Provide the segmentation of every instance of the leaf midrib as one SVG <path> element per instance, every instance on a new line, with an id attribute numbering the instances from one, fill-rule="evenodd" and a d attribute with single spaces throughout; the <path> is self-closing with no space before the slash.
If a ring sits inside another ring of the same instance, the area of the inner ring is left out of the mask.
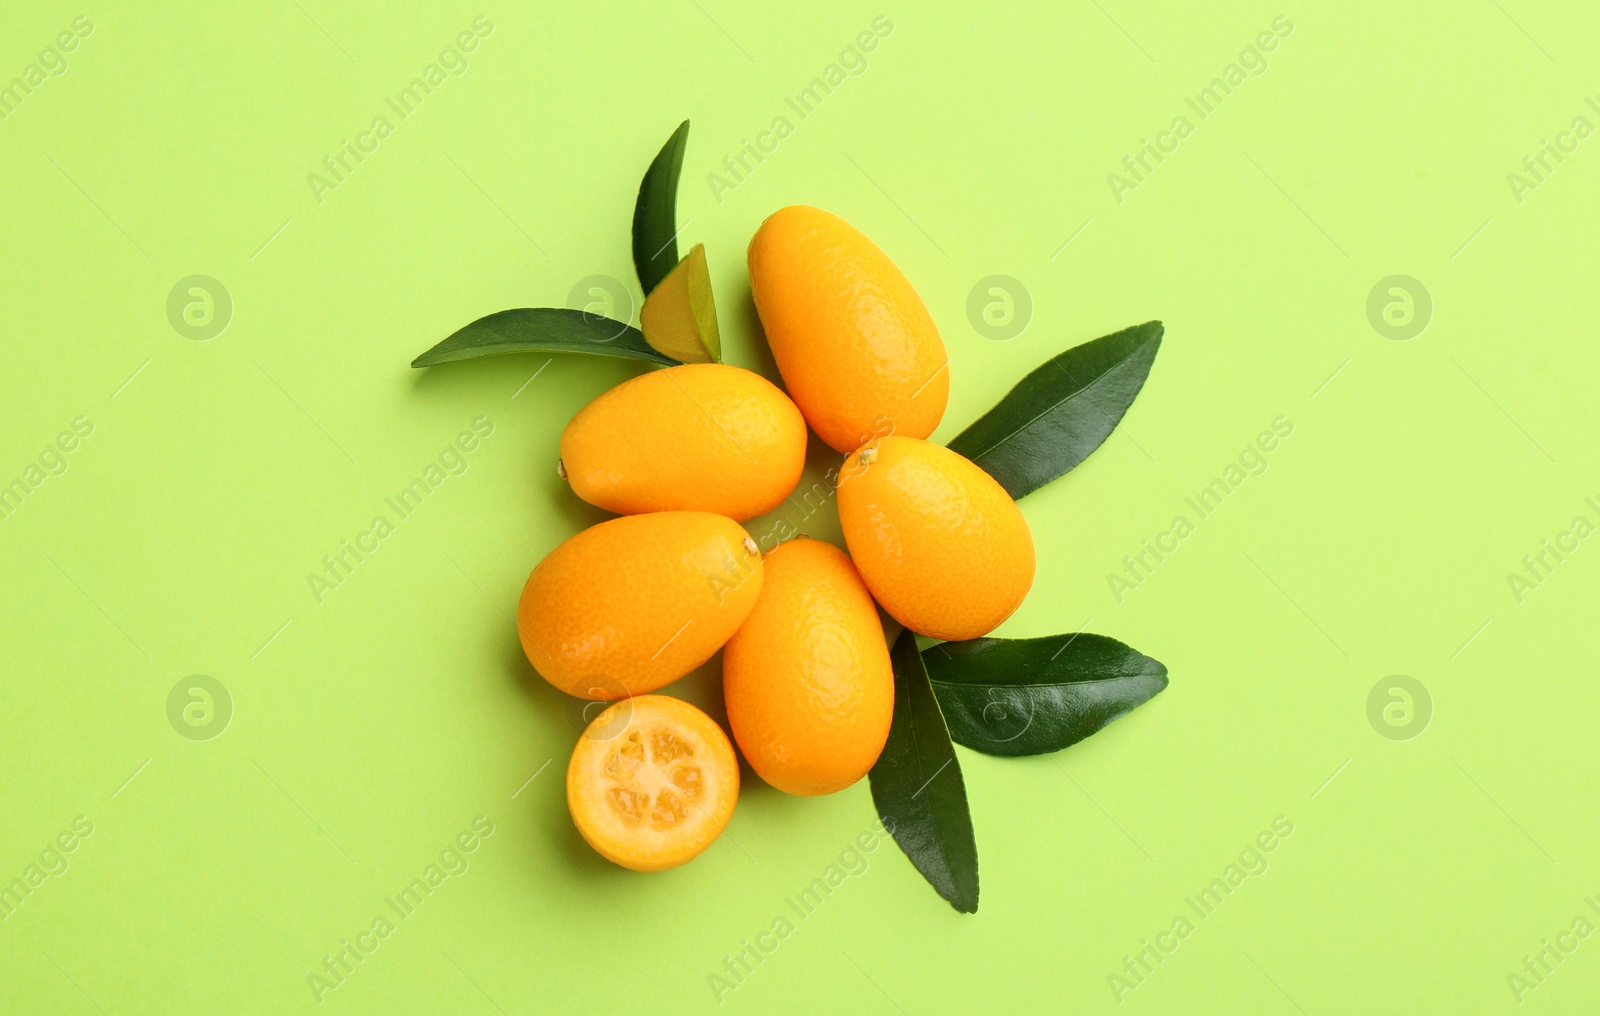
<path id="1" fill-rule="evenodd" d="M 920 781 L 924 797 L 923 805 L 934 831 L 934 839 L 938 847 L 938 855 L 945 874 L 954 893 L 959 896 L 960 891 L 945 841 L 944 831 L 933 807 L 931 784 L 942 769 Z M 925 770 L 917 721 L 914 714 L 908 718 L 912 740 L 912 747 L 919 778 L 923 777 Z M 924 678 L 929 680 L 931 693 L 931 681 L 924 671 Z M 952 758 L 954 753 L 952 742 Z"/>
<path id="2" fill-rule="evenodd" d="M 967 688 L 1057 688 L 1096 684 L 1132 678 L 1149 677 L 1153 678 L 1163 676 L 1160 672 L 1142 671 L 1138 673 L 1073 681 L 1034 682 L 1025 684 L 973 683 L 957 681 L 941 680 L 929 677 L 930 684 L 948 687 Z"/>

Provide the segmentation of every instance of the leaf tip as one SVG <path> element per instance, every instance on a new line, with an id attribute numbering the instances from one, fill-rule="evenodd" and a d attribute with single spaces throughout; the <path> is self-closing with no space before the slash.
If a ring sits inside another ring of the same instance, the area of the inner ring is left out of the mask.
<path id="1" fill-rule="evenodd" d="M 1160 683 L 1160 689 L 1165 689 L 1169 683 L 1169 670 L 1165 664 L 1160 661 L 1148 656 L 1145 657 L 1154 668 L 1154 672 L 1151 676 L 1155 677 Z"/>

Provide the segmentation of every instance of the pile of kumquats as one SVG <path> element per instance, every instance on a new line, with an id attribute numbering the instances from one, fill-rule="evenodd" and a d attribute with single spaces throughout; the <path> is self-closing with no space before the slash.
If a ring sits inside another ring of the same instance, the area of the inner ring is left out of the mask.
<path id="1" fill-rule="evenodd" d="M 567 307 L 506 310 L 472 322 L 415 360 L 414 367 L 518 350 L 577 351 L 635 358 L 656 366 L 589 401 L 562 431 L 557 472 L 578 498 L 618 516 L 566 538 L 535 565 L 520 596 L 516 627 L 529 663 L 550 685 L 580 699 L 608 702 L 578 738 L 566 775 L 567 803 L 578 832 L 601 855 L 623 867 L 646 872 L 682 865 L 707 849 L 730 821 L 740 791 L 738 751 L 761 780 L 791 795 L 835 794 L 871 774 L 872 796 L 885 826 L 932 885 L 958 910 L 975 911 L 978 894 L 976 843 L 952 741 L 1000 756 L 1054 751 L 1081 740 L 1166 687 L 1166 668 L 1112 638 L 1080 632 L 1024 639 L 984 638 L 1021 606 L 1036 574 L 1035 544 L 1017 499 L 1068 471 L 1105 439 L 1142 386 L 1163 335 L 1155 321 L 1069 349 L 1023 379 L 1001 403 L 947 445 L 928 441 L 946 412 L 950 361 L 934 319 L 909 281 L 879 247 L 837 215 L 804 204 L 781 208 L 762 221 L 747 248 L 751 293 L 784 388 L 751 371 L 724 363 L 703 245 L 677 257 L 676 190 L 689 128 L 686 120 L 648 168 L 635 206 L 633 254 L 645 294 L 638 327 Z M 779 508 L 797 487 L 806 463 L 808 429 L 844 459 L 830 475 L 846 549 L 800 535 L 764 547 L 741 524 Z M 659 691 L 720 652 L 729 735 L 703 710 Z"/>

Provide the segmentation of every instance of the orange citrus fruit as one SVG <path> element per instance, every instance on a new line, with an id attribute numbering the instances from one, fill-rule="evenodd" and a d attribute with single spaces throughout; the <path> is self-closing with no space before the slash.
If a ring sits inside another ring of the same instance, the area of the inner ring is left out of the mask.
<path id="1" fill-rule="evenodd" d="M 620 384 L 592 400 L 571 419 L 560 438 L 561 470 L 579 498 L 619 515 L 674 510 L 709 511 L 741 521 L 771 511 L 796 487 L 805 462 L 806 425 L 798 409 L 780 390 L 759 375 L 738 367 L 711 363 L 690 364 L 652 371 Z"/>
<path id="2" fill-rule="evenodd" d="M 838 451 L 848 453 L 872 438 L 892 433 L 926 438 L 938 426 L 946 406 L 949 384 L 946 353 L 937 329 L 922 300 L 892 261 L 871 241 L 837 216 L 810 206 L 788 206 L 765 219 L 749 244 L 748 261 L 753 299 L 786 388 L 819 438 Z"/>
<path id="3" fill-rule="evenodd" d="M 567 774 L 568 807 L 579 833 L 598 853 L 617 864 L 638 871 L 654 871 L 681 865 L 704 851 L 720 834 L 734 811 L 739 789 L 739 770 L 730 739 L 710 717 L 689 703 L 668 696 L 648 695 L 612 703 L 591 722 L 574 747 Z"/>
<path id="4" fill-rule="evenodd" d="M 890 615 L 915 632 L 944 640 L 966 640 L 986 634 L 1016 611 L 1032 584 L 1036 558 L 1027 522 L 1018 506 L 999 483 L 974 463 L 948 448 L 915 438 L 892 436 L 871 442 L 848 457 L 841 472 L 837 498 L 842 530 L 853 560 L 874 596 Z"/>
<path id="5" fill-rule="evenodd" d="M 730 726 L 745 758 L 765 781 L 782 791 L 805 796 L 833 793 L 857 782 L 875 764 L 888 736 L 894 700 L 894 681 L 884 633 L 873 598 L 846 554 L 826 543 L 803 538 L 784 543 L 764 558 L 764 584 L 755 608 L 725 648 L 723 667 L 725 696 Z"/>
<path id="6" fill-rule="evenodd" d="M 740 525 L 720 515 L 685 511 L 626 516 L 598 524 L 571 537 L 549 553 L 531 572 L 519 601 L 517 621 L 522 646 L 531 664 L 550 684 L 570 694 L 593 699 L 615 699 L 656 690 L 703 664 L 723 645 L 748 615 L 761 589 L 763 575 L 759 550 Z"/>

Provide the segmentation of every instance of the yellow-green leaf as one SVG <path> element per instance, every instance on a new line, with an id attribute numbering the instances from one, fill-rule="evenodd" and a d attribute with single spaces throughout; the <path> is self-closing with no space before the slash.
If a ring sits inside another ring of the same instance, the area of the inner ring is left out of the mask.
<path id="1" fill-rule="evenodd" d="M 641 327 L 646 342 L 660 353 L 686 363 L 721 362 L 720 341 L 716 312 L 703 244 L 697 244 L 646 298 L 640 314 Z"/>

